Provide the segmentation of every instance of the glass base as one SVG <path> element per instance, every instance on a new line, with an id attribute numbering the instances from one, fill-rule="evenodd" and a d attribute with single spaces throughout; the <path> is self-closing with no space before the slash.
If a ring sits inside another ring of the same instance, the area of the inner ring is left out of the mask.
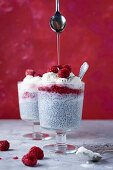
<path id="1" fill-rule="evenodd" d="M 73 145 L 66 145 L 62 146 L 64 145 L 58 145 L 53 144 L 49 145 L 45 145 L 43 148 L 46 150 L 48 150 L 55 153 L 60 154 L 68 154 L 75 153 L 77 151 L 77 147 Z"/>
<path id="2" fill-rule="evenodd" d="M 31 133 L 23 135 L 24 137 L 29 138 L 33 140 L 47 140 L 52 139 L 52 136 L 48 135 L 50 134 L 42 133 Z"/>

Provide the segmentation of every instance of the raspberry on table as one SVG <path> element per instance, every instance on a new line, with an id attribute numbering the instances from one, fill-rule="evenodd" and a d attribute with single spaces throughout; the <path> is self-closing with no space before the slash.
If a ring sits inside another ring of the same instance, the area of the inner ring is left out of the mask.
<path id="1" fill-rule="evenodd" d="M 44 153 L 42 149 L 38 147 L 35 146 L 31 148 L 29 152 L 31 154 L 35 154 L 38 160 L 40 160 L 44 158 Z"/>
<path id="2" fill-rule="evenodd" d="M 18 159 L 17 155 L 16 157 L 13 157 L 13 159 Z"/>
<path id="3" fill-rule="evenodd" d="M 52 67 L 48 69 L 48 72 L 58 73 L 58 69 L 57 66 L 52 66 Z"/>
<path id="4" fill-rule="evenodd" d="M 1 161 L 3 159 L 1 158 L 0 158 Z"/>
<path id="5" fill-rule="evenodd" d="M 65 78 L 69 77 L 70 73 L 69 69 L 65 68 L 61 69 L 58 71 L 58 77 L 61 78 Z"/>
<path id="6" fill-rule="evenodd" d="M 26 77 L 27 75 L 31 75 L 34 76 L 35 72 L 35 71 L 31 69 L 27 69 L 25 72 Z"/>
<path id="7" fill-rule="evenodd" d="M 10 143 L 6 140 L 2 140 L 4 141 L 0 141 L 0 151 L 7 151 L 9 149 L 10 145 Z"/>
<path id="8" fill-rule="evenodd" d="M 35 155 L 33 154 L 29 154 L 29 153 L 25 155 L 24 155 L 22 159 L 23 164 L 27 166 L 31 166 L 31 167 L 36 165 L 37 163 L 37 159 Z"/>
<path id="9" fill-rule="evenodd" d="M 67 68 L 70 72 L 72 71 L 72 67 L 69 65 L 64 65 L 63 68 Z"/>

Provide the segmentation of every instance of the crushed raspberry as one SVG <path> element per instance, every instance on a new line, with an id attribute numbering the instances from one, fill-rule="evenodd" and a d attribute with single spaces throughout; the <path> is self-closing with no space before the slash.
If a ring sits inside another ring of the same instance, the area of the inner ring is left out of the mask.
<path id="1" fill-rule="evenodd" d="M 62 68 L 64 69 L 60 69 L 58 72 L 58 77 L 61 78 L 65 78 L 69 77 L 70 73 L 70 71 L 66 68 Z"/>
<path id="2" fill-rule="evenodd" d="M 48 72 L 58 73 L 58 69 L 57 66 L 52 66 L 49 70 L 48 68 Z"/>
<path id="3" fill-rule="evenodd" d="M 24 98 L 29 98 L 30 96 L 29 92 L 24 92 L 23 96 L 21 97 Z"/>
<path id="4" fill-rule="evenodd" d="M 37 76 L 42 77 L 42 75 L 37 73 L 35 73 L 34 76 L 35 78 Z"/>
<path id="5" fill-rule="evenodd" d="M 58 69 L 62 69 L 64 67 L 62 65 L 58 65 L 57 67 Z"/>
<path id="6" fill-rule="evenodd" d="M 72 67 L 69 65 L 64 65 L 63 68 L 67 68 L 70 72 L 72 71 Z"/>
<path id="7" fill-rule="evenodd" d="M 13 159 L 18 159 L 17 155 L 16 157 L 13 157 Z"/>
<path id="8" fill-rule="evenodd" d="M 23 99 L 30 98 L 36 98 L 37 97 L 37 93 L 33 92 L 32 93 L 28 92 L 24 92 L 23 96 L 22 97 Z"/>
<path id="9" fill-rule="evenodd" d="M 10 145 L 10 143 L 6 140 L 2 141 L 0 141 L 0 151 L 7 151 L 9 149 Z"/>
<path id="10" fill-rule="evenodd" d="M 35 71 L 31 69 L 27 69 L 25 72 L 26 77 L 27 75 L 31 75 L 34 76 L 35 72 Z"/>
<path id="11" fill-rule="evenodd" d="M 24 155 L 22 159 L 23 164 L 29 166 L 35 166 L 37 163 L 37 159 L 35 155 L 33 154 L 29 154 L 29 153 L 25 155 Z"/>
<path id="12" fill-rule="evenodd" d="M 1 158 L 0 158 L 1 161 L 3 159 Z"/>
<path id="13" fill-rule="evenodd" d="M 44 86 L 40 87 L 38 87 L 38 90 L 41 91 L 45 91 L 53 93 L 66 94 L 70 94 L 70 93 L 79 95 L 80 94 L 84 92 L 80 89 L 72 89 L 65 86 L 66 87 L 62 86 L 60 86 L 55 84 L 50 87 L 45 86 L 44 88 Z"/>
<path id="14" fill-rule="evenodd" d="M 44 153 L 42 149 L 38 147 L 35 146 L 31 148 L 29 152 L 31 154 L 35 154 L 38 160 L 40 160 L 44 158 Z"/>

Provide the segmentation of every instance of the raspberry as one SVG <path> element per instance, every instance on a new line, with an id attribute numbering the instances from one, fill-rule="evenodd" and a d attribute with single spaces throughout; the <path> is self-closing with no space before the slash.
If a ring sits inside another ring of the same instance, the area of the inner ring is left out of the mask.
<path id="1" fill-rule="evenodd" d="M 58 69 L 57 66 L 52 66 L 49 70 L 48 68 L 48 72 L 58 73 Z"/>
<path id="2" fill-rule="evenodd" d="M 42 77 L 42 75 L 37 73 L 35 73 L 34 76 L 35 78 L 37 76 Z"/>
<path id="3" fill-rule="evenodd" d="M 35 166 L 37 163 L 37 159 L 35 155 L 33 154 L 29 154 L 29 153 L 25 155 L 24 155 L 22 159 L 23 164 L 29 166 Z"/>
<path id="4" fill-rule="evenodd" d="M 28 92 L 24 92 L 23 96 L 21 97 L 24 98 L 29 98 L 30 97 L 30 93 Z"/>
<path id="5" fill-rule="evenodd" d="M 62 78 L 66 78 L 69 77 L 70 73 L 70 71 L 66 68 L 64 68 L 58 71 L 58 77 Z"/>
<path id="6" fill-rule="evenodd" d="M 16 157 L 13 157 L 13 159 L 18 159 L 17 155 Z"/>
<path id="7" fill-rule="evenodd" d="M 70 65 L 64 65 L 63 68 L 67 68 L 71 73 L 72 69 Z"/>
<path id="8" fill-rule="evenodd" d="M 10 145 L 10 143 L 6 140 L 2 141 L 0 141 L 0 151 L 7 151 L 9 149 Z"/>
<path id="9" fill-rule="evenodd" d="M 40 160 L 44 158 L 44 153 L 42 149 L 38 147 L 35 146 L 31 148 L 29 152 L 31 154 L 35 154 L 38 160 Z"/>
<path id="10" fill-rule="evenodd" d="M 61 65 L 56 66 L 59 68 L 57 69 L 62 69 L 64 67 Z"/>
<path id="11" fill-rule="evenodd" d="M 31 75 L 34 76 L 35 72 L 35 71 L 31 69 L 27 69 L 25 72 L 26 77 L 27 75 Z"/>
<path id="12" fill-rule="evenodd" d="M 1 158 L 0 158 L 1 161 L 3 159 Z"/>

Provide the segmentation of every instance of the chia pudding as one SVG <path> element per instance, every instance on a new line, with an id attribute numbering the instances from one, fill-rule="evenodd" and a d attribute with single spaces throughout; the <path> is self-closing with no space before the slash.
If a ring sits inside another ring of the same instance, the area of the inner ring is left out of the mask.
<path id="1" fill-rule="evenodd" d="M 26 76 L 23 81 L 18 83 L 18 89 L 19 103 L 20 115 L 22 120 L 33 122 L 39 122 L 39 118 L 38 105 L 38 96 L 37 85 L 40 79 L 40 77 L 38 76 L 34 77 L 33 75 L 28 75 L 30 74 L 26 75 Z"/>
<path id="2" fill-rule="evenodd" d="M 44 74 L 38 87 L 38 101 L 39 111 L 40 125 L 45 128 L 56 130 L 63 130 L 61 131 L 71 130 L 79 127 L 82 114 L 83 101 L 84 95 L 84 84 L 80 79 L 80 78 L 74 75 L 71 71 L 66 71 L 69 73 L 65 73 L 66 69 L 60 69 L 59 68 L 58 73 L 52 72 L 53 71 Z M 66 74 L 63 75 L 62 71 Z"/>

